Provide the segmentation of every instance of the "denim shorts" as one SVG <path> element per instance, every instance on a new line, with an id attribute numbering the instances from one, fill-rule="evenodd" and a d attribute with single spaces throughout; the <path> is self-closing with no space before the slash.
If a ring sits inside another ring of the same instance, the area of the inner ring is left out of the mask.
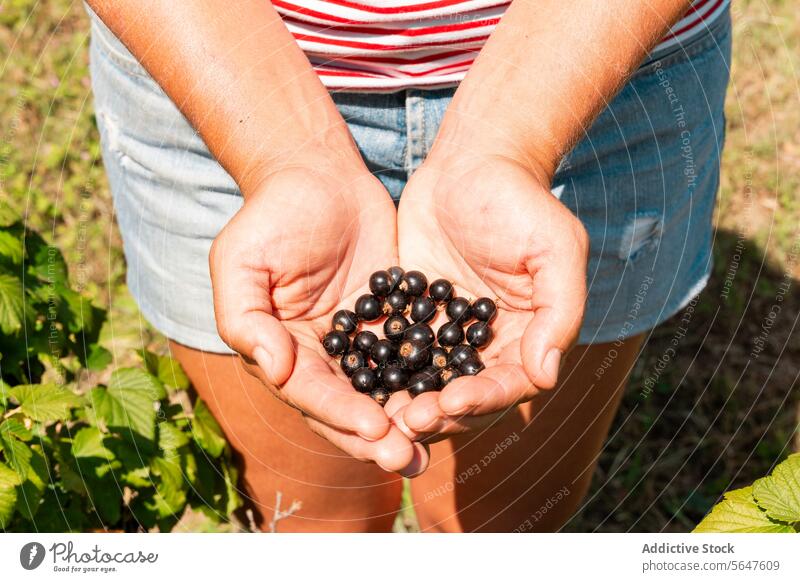
<path id="1" fill-rule="evenodd" d="M 585 344 L 614 341 L 650 330 L 683 308 L 705 285 L 711 271 L 712 217 L 718 185 L 725 124 L 723 108 L 729 73 L 731 29 L 728 12 L 688 44 L 646 61 L 597 119 L 576 147 L 561 161 L 551 191 L 582 220 L 591 238 L 587 308 L 579 342 Z M 129 288 L 145 317 L 166 336 L 188 346 L 212 352 L 231 353 L 216 332 L 208 258 L 211 242 L 244 201 L 235 183 L 211 155 L 202 140 L 162 90 L 111 32 L 92 14 L 91 72 L 105 165 L 123 238 Z M 425 158 L 455 89 L 410 90 L 386 94 L 337 93 L 332 95 L 371 171 L 379 177 L 393 198 L 398 199 L 409 176 Z M 536 103 L 527 105 L 536 116 Z"/>

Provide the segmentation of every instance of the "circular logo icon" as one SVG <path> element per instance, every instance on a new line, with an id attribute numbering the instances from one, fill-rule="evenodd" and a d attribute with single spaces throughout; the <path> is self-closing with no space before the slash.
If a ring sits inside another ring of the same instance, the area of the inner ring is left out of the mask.
<path id="1" fill-rule="evenodd" d="M 40 566 L 45 557 L 45 549 L 43 545 L 37 542 L 29 542 L 23 546 L 20 552 L 20 562 L 23 568 L 27 570 L 33 570 Z"/>

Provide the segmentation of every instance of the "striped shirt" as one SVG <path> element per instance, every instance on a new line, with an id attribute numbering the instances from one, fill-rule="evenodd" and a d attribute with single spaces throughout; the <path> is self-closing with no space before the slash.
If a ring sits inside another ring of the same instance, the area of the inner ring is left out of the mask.
<path id="1" fill-rule="evenodd" d="M 438 88 L 455 85 L 462 80 L 477 54 L 510 4 L 507 0 L 270 0 L 286 25 L 308 57 L 323 82 L 328 88 L 355 91 L 394 91 L 412 87 Z M 654 54 L 686 42 L 699 33 L 723 13 L 731 0 L 696 0 L 656 48 Z"/>

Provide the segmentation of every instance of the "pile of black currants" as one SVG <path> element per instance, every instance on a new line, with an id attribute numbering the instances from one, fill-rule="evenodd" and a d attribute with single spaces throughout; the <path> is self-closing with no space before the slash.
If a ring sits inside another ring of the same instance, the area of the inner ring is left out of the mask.
<path id="1" fill-rule="evenodd" d="M 498 311 L 495 302 L 488 298 L 480 298 L 471 303 L 466 298 L 455 297 L 452 283 L 444 279 L 434 280 L 429 287 L 427 277 L 419 271 L 405 271 L 398 266 L 372 273 L 369 282 L 370 294 L 364 294 L 357 299 L 353 310 L 339 310 L 332 317 L 332 329 L 322 339 L 322 345 L 330 356 L 340 358 L 340 366 L 357 391 L 368 394 L 381 405 L 385 405 L 392 393 L 401 390 L 408 390 L 412 397 L 427 392 L 439 390 L 459 376 L 478 374 L 484 367 L 478 352 L 492 341 L 493 333 L 490 324 Z M 371 331 L 359 329 L 359 322 L 375 322 L 384 316 L 383 339 Z M 435 333 L 429 324 L 441 309 L 449 319 Z"/>

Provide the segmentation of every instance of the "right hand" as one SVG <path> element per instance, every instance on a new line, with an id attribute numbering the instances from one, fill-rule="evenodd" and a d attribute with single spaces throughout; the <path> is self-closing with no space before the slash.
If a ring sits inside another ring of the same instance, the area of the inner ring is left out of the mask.
<path id="1" fill-rule="evenodd" d="M 301 412 L 312 430 L 355 458 L 375 462 L 384 469 L 411 476 L 425 469 L 428 459 L 426 447 L 412 442 L 391 422 L 385 410 L 368 396 L 354 391 L 337 362 L 326 355 L 319 340 L 331 327 L 331 315 L 340 308 L 352 309 L 358 296 L 368 292 L 367 283 L 371 272 L 397 263 L 396 210 L 382 184 L 365 170 L 349 171 L 342 168 L 327 172 L 319 167 L 290 167 L 271 174 L 248 195 L 242 208 L 216 237 L 210 252 L 210 266 L 217 326 L 222 339 L 241 356 L 247 371 L 259 379 L 275 396 Z"/>

